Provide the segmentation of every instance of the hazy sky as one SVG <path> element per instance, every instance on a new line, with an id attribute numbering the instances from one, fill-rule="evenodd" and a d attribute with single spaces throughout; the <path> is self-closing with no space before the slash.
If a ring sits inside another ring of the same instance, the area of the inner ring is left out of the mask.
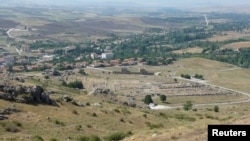
<path id="1" fill-rule="evenodd" d="M 37 5 L 41 6 L 43 5 L 64 6 L 82 6 L 91 4 L 92 5 L 103 5 L 110 6 L 114 5 L 127 6 L 142 6 L 153 7 L 151 6 L 158 7 L 162 6 L 165 7 L 180 7 L 185 8 L 201 6 L 201 7 L 222 6 L 230 6 L 243 5 L 250 4 L 250 0 L 0 0 L 0 6 L 24 6 Z"/>

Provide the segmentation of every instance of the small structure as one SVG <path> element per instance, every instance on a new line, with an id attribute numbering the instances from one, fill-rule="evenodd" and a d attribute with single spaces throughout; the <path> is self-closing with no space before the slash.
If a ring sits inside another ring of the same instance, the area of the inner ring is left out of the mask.
<path id="1" fill-rule="evenodd" d="M 24 52 L 30 52 L 30 46 L 26 44 L 23 44 L 21 47 L 21 51 Z"/>
<path id="2" fill-rule="evenodd" d="M 91 55 L 90 55 L 92 59 L 94 59 L 98 58 L 98 55 L 95 53 L 91 53 Z"/>
<path id="3" fill-rule="evenodd" d="M 53 60 L 54 55 L 45 55 L 41 58 L 43 58 L 43 61 L 49 61 Z"/>
<path id="4" fill-rule="evenodd" d="M 112 53 L 102 53 L 101 58 L 102 59 L 112 59 L 114 56 L 114 54 Z"/>
<path id="5" fill-rule="evenodd" d="M 15 60 L 14 56 L 6 56 L 4 57 L 3 57 L 5 65 L 6 64 L 12 64 L 16 61 Z"/>
<path id="6" fill-rule="evenodd" d="M 122 68 L 120 72 L 118 71 L 113 71 L 113 74 L 131 74 L 146 75 L 154 75 L 154 73 L 153 72 L 149 72 L 144 69 L 145 68 L 140 68 L 138 72 L 132 72 L 130 71 L 126 68 Z"/>

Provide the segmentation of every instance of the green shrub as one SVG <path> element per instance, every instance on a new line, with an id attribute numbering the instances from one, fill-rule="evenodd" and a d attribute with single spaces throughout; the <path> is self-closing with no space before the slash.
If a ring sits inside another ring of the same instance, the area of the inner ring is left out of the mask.
<path id="1" fill-rule="evenodd" d="M 93 134 L 90 138 L 90 141 L 101 141 L 101 140 L 98 136 L 94 135 Z"/>
<path id="2" fill-rule="evenodd" d="M 188 79 L 191 79 L 191 76 L 188 74 L 181 74 L 181 77 Z"/>
<path id="3" fill-rule="evenodd" d="M 44 141 L 44 140 L 41 136 L 37 135 L 34 136 L 30 139 L 33 141 Z"/>
<path id="4" fill-rule="evenodd" d="M 77 110 L 73 110 L 72 112 L 73 114 L 78 115 L 78 114 Z"/>
<path id="5" fill-rule="evenodd" d="M 76 127 L 76 131 L 77 129 L 78 131 L 82 130 L 82 126 L 81 125 L 77 125 Z"/>
<path id="6" fill-rule="evenodd" d="M 15 125 L 9 125 L 8 126 L 7 125 L 5 129 L 7 132 L 11 132 L 15 133 L 20 131 L 20 129 Z"/>
<path id="7" fill-rule="evenodd" d="M 58 125 L 65 126 L 65 123 L 56 119 L 54 122 L 54 123 Z"/>
<path id="8" fill-rule="evenodd" d="M 77 139 L 77 141 L 101 141 L 101 140 L 98 136 L 94 135 L 90 136 L 91 137 L 87 136 L 82 136 Z"/>
<path id="9" fill-rule="evenodd" d="M 151 95 L 146 95 L 143 101 L 144 101 L 145 104 L 149 104 L 154 102 L 153 101 L 151 97 Z"/>
<path id="10" fill-rule="evenodd" d="M 216 106 L 214 106 L 214 112 L 219 112 L 219 108 L 216 104 Z"/>
<path id="11" fill-rule="evenodd" d="M 86 136 L 82 136 L 78 138 L 77 141 L 90 141 L 90 138 Z"/>
<path id="12" fill-rule="evenodd" d="M 51 138 L 50 141 L 59 141 L 55 138 Z"/>
<path id="13" fill-rule="evenodd" d="M 162 102 L 166 102 L 167 98 L 165 95 L 160 95 L 160 99 Z"/>
<path id="14" fill-rule="evenodd" d="M 14 124 L 18 127 L 22 127 L 22 123 L 18 121 L 13 121 Z"/>
<path id="15" fill-rule="evenodd" d="M 93 117 L 97 117 L 97 114 L 96 113 L 92 113 L 92 114 Z"/>
<path id="16" fill-rule="evenodd" d="M 130 136 L 128 134 L 120 132 L 112 134 L 111 135 L 104 138 L 108 141 L 118 141 L 123 140 L 125 137 Z"/>
<path id="17" fill-rule="evenodd" d="M 159 128 L 163 128 L 164 126 L 164 125 L 160 123 L 161 124 L 153 124 L 149 122 L 144 123 L 151 129 Z"/>
<path id="18" fill-rule="evenodd" d="M 119 113 L 120 113 L 120 110 L 118 109 L 114 109 L 114 112 Z"/>
<path id="19" fill-rule="evenodd" d="M 183 105 L 183 109 L 186 111 L 191 110 L 193 105 L 191 101 L 186 101 L 185 105 L 184 103 Z"/>
<path id="20" fill-rule="evenodd" d="M 88 128 L 92 128 L 92 126 L 88 124 L 87 126 Z"/>
<path id="21" fill-rule="evenodd" d="M 190 117 L 183 114 L 177 114 L 176 113 L 175 118 L 180 120 L 193 122 L 197 120 L 193 117 Z"/>

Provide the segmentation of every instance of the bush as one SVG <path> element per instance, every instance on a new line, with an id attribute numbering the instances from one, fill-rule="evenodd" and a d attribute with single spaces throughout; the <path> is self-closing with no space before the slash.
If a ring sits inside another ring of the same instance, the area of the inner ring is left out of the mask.
<path id="1" fill-rule="evenodd" d="M 125 122 L 123 118 L 120 118 L 121 123 L 122 122 Z"/>
<path id="2" fill-rule="evenodd" d="M 65 126 L 65 123 L 56 119 L 54 122 L 54 123 L 58 125 Z"/>
<path id="3" fill-rule="evenodd" d="M 104 138 L 108 141 L 118 141 L 122 140 L 126 137 L 132 135 L 130 134 L 123 133 L 121 132 L 117 132 L 119 133 L 115 133 L 109 136 L 108 136 Z"/>
<path id="4" fill-rule="evenodd" d="M 22 123 L 18 121 L 13 121 L 14 124 L 18 127 L 22 127 Z"/>
<path id="5" fill-rule="evenodd" d="M 86 136 L 82 136 L 78 138 L 77 141 L 90 141 L 90 138 Z"/>
<path id="6" fill-rule="evenodd" d="M 160 123 L 161 124 L 153 124 L 149 122 L 144 123 L 151 129 L 159 128 L 163 128 L 164 126 L 164 125 Z"/>
<path id="7" fill-rule="evenodd" d="M 77 132 L 78 131 L 82 130 L 82 126 L 81 125 L 77 125 L 76 128 Z"/>
<path id="8" fill-rule="evenodd" d="M 186 111 L 191 110 L 193 105 L 191 101 L 186 101 L 185 105 L 184 103 L 183 105 L 183 109 Z"/>
<path id="9" fill-rule="evenodd" d="M 162 102 L 166 102 L 167 98 L 165 95 L 160 95 L 160 99 Z"/>
<path id="10" fill-rule="evenodd" d="M 83 75 L 87 75 L 84 69 L 81 69 L 80 68 L 79 73 Z"/>
<path id="11" fill-rule="evenodd" d="M 190 117 L 183 114 L 176 114 L 175 117 L 176 119 L 184 121 L 188 121 L 193 122 L 197 120 L 193 117 Z"/>
<path id="12" fill-rule="evenodd" d="M 55 138 L 51 138 L 53 139 L 50 139 L 50 141 L 59 141 Z"/>
<path id="13" fill-rule="evenodd" d="M 80 81 L 76 81 L 78 80 L 71 82 L 68 83 L 68 84 L 64 81 L 63 80 L 62 85 L 68 87 L 73 88 L 84 89 L 83 83 Z"/>
<path id="14" fill-rule="evenodd" d="M 94 135 L 90 136 L 91 137 L 87 136 L 82 136 L 77 139 L 77 141 L 101 141 L 101 140 L 98 136 Z"/>
<path id="15" fill-rule="evenodd" d="M 12 132 L 15 133 L 20 131 L 20 129 L 15 125 L 10 125 L 8 126 L 4 129 L 8 132 Z"/>
<path id="16" fill-rule="evenodd" d="M 78 114 L 77 110 L 73 110 L 72 112 L 73 114 L 78 115 Z"/>
<path id="17" fill-rule="evenodd" d="M 114 112 L 119 113 L 120 113 L 120 110 L 118 109 L 114 109 Z"/>
<path id="18" fill-rule="evenodd" d="M 219 108 L 216 104 L 216 106 L 214 106 L 214 112 L 219 112 Z"/>
<path id="19" fill-rule="evenodd" d="M 92 114 L 93 117 L 97 117 L 97 114 L 96 113 L 92 113 Z"/>
<path id="20" fill-rule="evenodd" d="M 44 140 L 41 136 L 37 135 L 34 136 L 30 139 L 33 141 L 44 141 Z"/>
<path id="21" fill-rule="evenodd" d="M 191 76 L 188 74 L 181 74 L 181 77 L 188 79 L 191 79 Z"/>
<path id="22" fill-rule="evenodd" d="M 88 124 L 87 126 L 88 128 L 92 128 L 92 126 Z"/>
<path id="23" fill-rule="evenodd" d="M 194 78 L 195 76 L 195 78 L 203 80 L 203 78 L 204 80 L 203 75 L 197 74 L 195 74 Z"/>
<path id="24" fill-rule="evenodd" d="M 145 104 L 149 104 L 154 102 L 153 101 L 151 97 L 151 95 L 146 95 L 143 101 L 144 101 Z"/>
<path id="25" fill-rule="evenodd" d="M 101 141 L 101 140 L 98 136 L 94 135 L 93 134 L 90 138 L 90 141 Z"/>

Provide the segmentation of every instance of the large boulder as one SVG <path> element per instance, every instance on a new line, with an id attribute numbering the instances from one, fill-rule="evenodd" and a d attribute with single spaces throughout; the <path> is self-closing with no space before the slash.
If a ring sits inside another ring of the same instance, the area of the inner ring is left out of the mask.
<path id="1" fill-rule="evenodd" d="M 24 87 L 19 85 L 20 86 L 16 86 L 15 89 L 15 93 L 19 95 L 19 94 L 23 94 L 25 92 L 25 88 Z"/>
<path id="2" fill-rule="evenodd" d="M 34 85 L 36 86 L 30 87 L 20 85 L 16 86 L 15 85 L 11 85 L 3 84 L 5 85 L 0 85 L 0 99 L 2 99 L 16 102 L 21 103 L 33 104 L 37 104 L 41 103 L 51 105 L 58 106 L 56 102 L 49 97 L 49 93 L 43 91 L 45 90 L 40 86 Z"/>
<path id="3" fill-rule="evenodd" d="M 33 98 L 33 101 L 36 102 L 41 103 L 41 101 L 42 103 L 41 96 L 44 91 L 42 87 L 40 86 L 35 85 L 31 90 L 31 94 Z"/>

